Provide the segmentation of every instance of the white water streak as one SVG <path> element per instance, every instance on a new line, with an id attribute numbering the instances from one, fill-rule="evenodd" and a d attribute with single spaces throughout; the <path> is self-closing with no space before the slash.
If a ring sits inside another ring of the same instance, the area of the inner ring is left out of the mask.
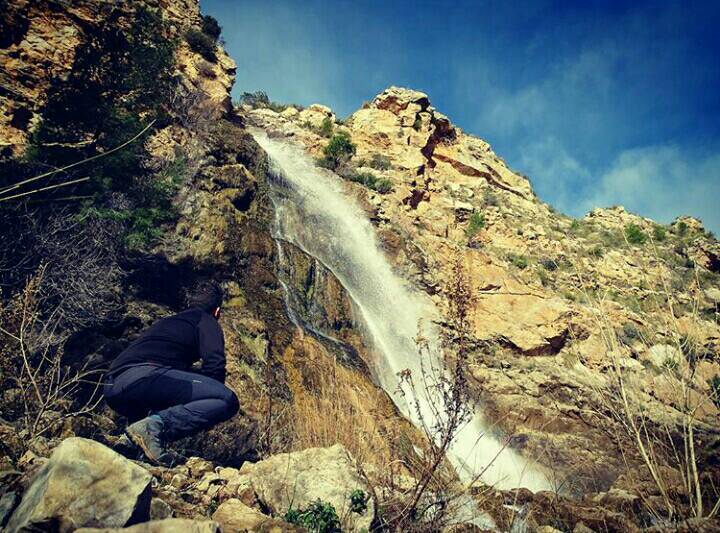
<path id="1" fill-rule="evenodd" d="M 421 364 L 415 339 L 421 320 L 433 346 L 438 346 L 436 335 L 427 329 L 438 314 L 429 298 L 408 286 L 406 282 L 394 273 L 388 260 L 378 246 L 374 228 L 356 201 L 344 193 L 341 180 L 333 174 L 318 168 L 302 148 L 287 141 L 270 138 L 262 130 L 253 130 L 254 137 L 270 156 L 272 173 L 282 179 L 288 187 L 275 193 L 277 235 L 295 244 L 320 261 L 338 278 L 359 310 L 369 342 L 379 354 L 373 369 L 380 384 L 404 414 L 417 425 L 422 423 L 414 409 L 409 407 L 399 390 L 398 372 L 410 370 L 416 382 L 421 379 L 422 369 L 438 369 L 441 355 L 437 349 L 431 349 Z M 483 471 L 482 480 L 501 489 L 524 487 L 534 490 L 551 490 L 550 484 L 539 468 L 492 436 L 483 422 L 482 414 L 477 412 L 471 422 L 460 430 L 450 451 L 450 458 L 463 478 L 468 479 Z M 432 408 L 432 399 L 420 391 L 417 396 L 425 423 L 432 427 L 436 410 Z M 410 392 L 404 385 L 407 398 Z"/>

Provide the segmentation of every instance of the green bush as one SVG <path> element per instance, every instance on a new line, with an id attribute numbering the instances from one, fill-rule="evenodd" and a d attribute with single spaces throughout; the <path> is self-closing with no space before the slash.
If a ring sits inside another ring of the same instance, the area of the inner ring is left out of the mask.
<path id="1" fill-rule="evenodd" d="M 312 503 L 304 510 L 297 510 L 290 508 L 284 516 L 284 520 L 289 523 L 302 527 L 312 533 L 341 533 L 340 521 L 336 511 L 332 504 L 319 500 Z"/>
<path id="2" fill-rule="evenodd" d="M 381 194 L 386 194 L 393 190 L 393 183 L 389 179 L 385 178 L 381 178 L 376 181 L 372 188 L 377 192 Z"/>
<path id="3" fill-rule="evenodd" d="M 628 322 L 623 325 L 622 330 L 618 333 L 617 337 L 623 344 L 627 346 L 631 346 L 634 342 L 641 339 L 641 333 L 633 323 Z"/>
<path id="4" fill-rule="evenodd" d="M 604 254 L 603 248 L 601 246 L 597 245 L 592 248 L 588 252 L 591 257 L 600 258 L 602 258 Z"/>
<path id="5" fill-rule="evenodd" d="M 367 509 L 367 503 L 369 499 L 369 495 L 366 495 L 364 491 L 360 489 L 354 489 L 350 495 L 350 511 L 355 513 L 360 514 L 364 513 Z"/>
<path id="6" fill-rule="evenodd" d="M 218 21 L 213 17 L 209 15 L 204 15 L 202 18 L 202 32 L 212 38 L 216 42 L 217 42 L 221 34 L 222 29 Z"/>
<path id="7" fill-rule="evenodd" d="M 350 136 L 344 132 L 339 132 L 331 137 L 328 143 L 323 149 L 323 156 L 318 162 L 319 165 L 333 170 L 337 169 L 340 165 L 348 161 L 356 152 L 356 145 L 352 143 Z"/>
<path id="8" fill-rule="evenodd" d="M 653 230 L 653 238 L 655 242 L 663 242 L 665 241 L 667 237 L 667 233 L 665 228 L 659 225 L 654 225 Z"/>
<path id="9" fill-rule="evenodd" d="M 625 236 L 627 240 L 630 244 L 637 245 L 643 245 L 647 240 L 647 236 L 637 224 L 631 223 L 625 227 Z"/>
<path id="10" fill-rule="evenodd" d="M 539 264 L 546 270 L 550 271 L 554 271 L 558 269 L 558 265 L 557 262 L 550 258 L 544 258 L 539 261 Z"/>
<path id="11" fill-rule="evenodd" d="M 359 183 L 367 187 L 372 188 L 375 184 L 378 178 L 373 174 L 369 172 L 355 172 L 350 175 L 349 180 L 356 183 Z"/>
<path id="12" fill-rule="evenodd" d="M 141 8 L 137 10 L 132 24 L 126 27 L 120 23 L 125 14 L 118 10 L 109 12 L 108 23 L 87 34 L 85 41 L 77 50 L 72 70 L 68 76 L 54 79 L 47 92 L 47 100 L 41 112 L 43 120 L 32 133 L 25 157 L 27 161 L 44 166 L 58 167 L 106 153 L 138 134 L 152 118 L 160 128 L 169 122 L 167 110 L 177 85 L 174 75 L 174 52 L 176 43 L 164 37 L 168 31 L 159 13 Z M 172 199 L 180 183 L 169 174 L 184 174 L 179 167 L 169 168 L 157 175 L 148 171 L 142 163 L 148 155 L 144 147 L 144 136 L 120 150 L 110 153 L 69 171 L 63 176 L 64 180 L 88 176 L 89 181 L 62 189 L 63 194 L 83 199 L 76 212 L 83 221 L 90 215 L 120 220 L 126 234 L 117 237 L 130 245 L 138 245 L 151 242 L 159 235 L 161 223 L 172 220 L 176 213 Z M 182 167 L 186 163 L 178 159 L 176 164 Z"/>
<path id="13" fill-rule="evenodd" d="M 520 269 L 525 269 L 528 265 L 528 261 L 526 257 L 522 255 L 516 255 L 512 254 L 507 257 L 513 265 Z"/>
<path id="14" fill-rule="evenodd" d="M 193 51 L 200 54 L 205 59 L 213 63 L 217 61 L 216 52 L 216 42 L 212 37 L 201 31 L 192 28 L 185 31 L 185 38 L 188 44 Z"/>
<path id="15" fill-rule="evenodd" d="M 245 92 L 241 95 L 240 99 L 240 103 L 249 105 L 254 108 L 261 107 L 267 107 L 270 102 L 268 95 L 262 90 L 259 90 L 253 93 L 249 92 Z"/>
<path id="16" fill-rule="evenodd" d="M 676 228 L 677 234 L 681 237 L 683 237 L 687 235 L 689 227 L 688 226 L 686 222 L 682 221 L 681 221 L 677 223 Z"/>
<path id="17" fill-rule="evenodd" d="M 391 162 L 389 157 L 381 154 L 373 154 L 371 159 L 368 165 L 372 168 L 383 171 L 391 169 Z"/>
<path id="18" fill-rule="evenodd" d="M 485 223 L 483 214 L 481 213 L 475 212 L 470 215 L 468 226 L 466 230 L 466 235 L 470 238 L 474 237 L 484 226 Z"/>
<path id="19" fill-rule="evenodd" d="M 334 126 L 333 122 L 329 117 L 325 117 L 322 122 L 318 130 L 319 134 L 324 137 L 329 138 L 333 135 L 334 130 Z"/>
<path id="20" fill-rule="evenodd" d="M 350 181 L 362 184 L 363 185 L 382 194 L 385 194 L 389 192 L 393 189 L 393 184 L 389 179 L 383 178 L 377 178 L 372 172 L 353 172 L 348 178 Z"/>

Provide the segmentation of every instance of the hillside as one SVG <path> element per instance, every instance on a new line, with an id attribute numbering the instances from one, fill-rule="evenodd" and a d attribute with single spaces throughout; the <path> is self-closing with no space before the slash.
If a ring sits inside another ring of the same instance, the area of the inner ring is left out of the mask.
<path id="1" fill-rule="evenodd" d="M 666 227 L 617 207 L 595 210 L 579 220 L 559 214 L 534 194 L 530 179 L 511 170 L 485 141 L 464 132 L 431 106 L 428 95 L 408 89 L 389 87 L 342 122 L 326 106 L 278 106 L 262 100 L 233 107 L 230 94 L 238 67 L 223 49 L 217 20 L 202 16 L 196 0 L 157 0 L 110 5 L 99 0 L 2 3 L 3 38 L 0 47 L 0 376 L 0 525 L 10 530 L 91 531 L 135 525 L 128 531 L 363 531 L 559 531 L 712 530 L 717 524 L 720 478 L 720 244 L 696 219 L 684 216 Z M 205 278 L 220 282 L 228 298 L 221 319 L 226 341 L 228 384 L 240 398 L 241 413 L 230 421 L 174 447 L 188 459 L 171 468 L 149 466 L 123 440 L 124 421 L 104 404 L 98 384 L 111 361 L 153 321 L 183 309 L 185 291 Z M 471 433 L 471 456 L 483 459 L 496 445 L 498 461 L 474 465 L 453 446 Z"/>

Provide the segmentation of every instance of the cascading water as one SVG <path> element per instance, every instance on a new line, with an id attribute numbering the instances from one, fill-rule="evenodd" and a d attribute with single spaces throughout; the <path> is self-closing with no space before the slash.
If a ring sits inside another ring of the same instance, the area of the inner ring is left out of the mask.
<path id="1" fill-rule="evenodd" d="M 271 171 L 281 185 L 276 185 L 274 195 L 276 214 L 276 237 L 291 242 L 324 264 L 341 282 L 358 310 L 368 342 L 373 346 L 378 354 L 378 360 L 371 363 L 378 382 L 393 399 L 402 413 L 417 425 L 420 421 L 418 414 L 404 399 L 411 393 L 397 375 L 407 369 L 414 376 L 420 376 L 423 370 L 440 368 L 441 352 L 435 348 L 424 354 L 422 365 L 415 340 L 421 320 L 424 325 L 424 335 L 432 340 L 437 338 L 429 328 L 438 314 L 428 298 L 410 288 L 406 282 L 394 273 L 389 262 L 378 246 L 374 229 L 368 218 L 355 201 L 344 193 L 341 181 L 333 174 L 317 167 L 312 159 L 298 146 L 287 141 L 270 138 L 263 130 L 253 130 L 253 135 L 270 157 Z M 480 473 L 482 481 L 502 489 L 526 487 L 532 490 L 549 490 L 551 486 L 538 467 L 501 443 L 488 432 L 480 412 L 460 430 L 449 453 L 451 460 L 461 476 L 469 479 Z M 425 391 L 414 391 L 425 424 L 432 425 L 436 414 L 432 407 L 433 398 Z M 399 393 L 399 387 L 403 387 L 406 395 Z M 429 344 L 437 347 L 436 341 Z"/>

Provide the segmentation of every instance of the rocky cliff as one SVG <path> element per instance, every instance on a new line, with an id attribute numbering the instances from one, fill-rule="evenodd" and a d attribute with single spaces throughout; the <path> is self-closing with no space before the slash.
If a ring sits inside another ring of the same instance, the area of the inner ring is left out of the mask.
<path id="1" fill-rule="evenodd" d="M 32 142 L 32 134 L 43 121 L 48 87 L 77 73 L 76 54 L 110 17 L 131 29 L 140 8 L 157 10 L 166 23 L 163 38 L 174 44 L 174 74 L 177 85 L 168 117 L 144 140 L 145 168 L 165 169 L 181 156 L 187 175 L 177 194 L 178 218 L 159 227 L 162 237 L 146 248 L 123 253 L 122 268 L 118 314 L 92 327 L 65 332 L 60 349 L 83 368 L 105 368 L 114 355 L 154 320 L 182 308 L 182 292 L 197 280 L 210 277 L 223 283 L 228 299 L 222 320 L 228 356 L 228 385 L 238 392 L 243 410 L 238 417 L 211 432 L 179 444 L 179 451 L 202 456 L 228 468 L 274 454 L 342 444 L 325 457 L 325 447 L 302 458 L 299 472 L 310 462 L 316 468 L 294 499 L 273 503 L 243 485 L 247 503 L 282 517 L 292 503 L 307 505 L 319 498 L 335 513 L 344 513 L 351 490 L 368 488 L 349 469 L 348 453 L 359 453 L 367 468 L 397 458 L 395 438 L 410 447 L 416 431 L 400 417 L 387 395 L 377 387 L 351 346 L 363 344 L 351 326 L 340 344 L 305 331 L 291 321 L 286 303 L 289 293 L 316 296 L 306 304 L 319 308 L 316 314 L 332 329 L 339 323 L 350 324 L 350 303 L 334 277 L 301 251 L 288 248 L 281 262 L 271 232 L 272 210 L 268 195 L 266 158 L 231 108 L 229 91 L 234 81 L 235 65 L 220 46 L 215 46 L 213 62 L 190 46 L 185 37 L 202 23 L 197 1 L 134 2 L 115 6 L 89 0 L 81 2 L 20 2 L 3 6 L 3 26 L 11 29 L 0 52 L 3 117 L 0 126 L 4 162 L 15 160 Z M 62 476 L 89 463 L 114 460 L 106 450 L 83 447 L 58 460 L 60 474 L 52 473 L 46 459 L 64 436 L 82 435 L 121 450 L 123 422 L 101 404 L 91 413 L 65 418 L 56 404 L 40 417 L 59 421 L 40 436 L 28 430 L 21 415 L 7 412 L 2 421 L 3 478 L 2 522 L 6 524 L 24 489 L 28 491 L 10 523 L 11 528 L 36 527 L 66 531 L 81 526 L 122 526 L 172 515 L 186 517 L 210 516 L 221 501 L 238 497 L 236 482 L 230 491 L 217 492 L 231 478 L 200 479 L 214 469 L 207 461 L 200 469 L 185 467 L 175 472 L 155 471 L 162 485 L 164 512 L 147 514 L 146 501 L 128 500 L 128 514 L 102 510 L 122 472 L 91 472 L 87 488 Z M 293 529 L 290 525 L 253 510 L 233 499 L 220 522 L 230 531 L 259 527 Z M 46 476 L 54 476 L 57 493 L 52 499 L 66 504 L 42 503 L 35 499 Z M 278 472 L 277 483 L 261 490 L 286 494 L 285 468 L 281 456 L 265 472 Z M 3 366 L 2 380 L 11 388 L 5 398 L 22 398 L 23 392 Z M 351 529 L 368 528 L 373 512 L 358 514 L 361 526 L 352 526 L 354 514 L 349 515 Z M 197 527 L 188 523 L 158 524 L 161 531 Z M 17 347 L 3 336 L 3 358 Z M 94 485 L 101 503 L 94 502 L 91 488 L 100 478 L 110 485 Z M 238 506 L 250 513 L 249 527 Z M 316 475 L 331 472 L 325 483 Z M 33 477 L 43 464 L 46 472 Z M 197 482 L 208 486 L 195 492 Z M 13 183 L 10 172 L 1 178 Z M 13 307 L 4 301 L 4 313 Z M 150 494 L 140 487 L 143 499 Z"/>
<path id="2" fill-rule="evenodd" d="M 79 527 L 120 527 L 140 522 L 141 531 L 291 531 L 287 511 L 330 501 L 346 529 L 435 528 L 462 521 L 470 531 L 494 523 L 499 530 L 626 530 L 671 524 L 679 516 L 706 516 L 717 500 L 718 472 L 720 246 L 698 221 L 686 216 L 665 227 L 619 208 L 598 209 L 577 221 L 558 213 L 535 196 L 529 179 L 511 170 L 486 142 L 462 131 L 432 106 L 426 94 L 392 86 L 342 122 L 325 106 L 233 109 L 229 95 L 237 67 L 220 46 L 202 54 L 185 37 L 203 22 L 195 0 L 152 0 L 141 5 L 158 11 L 166 22 L 164 40 L 176 43 L 173 66 L 177 87 L 171 110 L 144 141 L 147 168 L 165 168 L 183 154 L 188 174 L 174 197 L 178 218 L 159 224 L 156 241 L 123 257 L 118 314 L 94 327 L 69 332 L 62 345 L 67 366 L 87 363 L 100 370 L 147 324 L 182 307 L 181 292 L 196 280 L 211 277 L 223 283 L 229 298 L 222 320 L 227 342 L 229 385 L 239 393 L 243 413 L 235 419 L 177 448 L 196 457 L 170 470 L 131 463 L 102 445 L 72 436 L 88 437 L 122 452 L 122 421 L 100 403 L 93 411 L 65 419 L 51 408 L 44 418 L 61 420 L 52 432 L 31 436 L 18 413 L 2 413 L 1 521 L 11 525 L 69 531 Z M 267 157 L 246 128 L 248 123 L 322 158 L 333 135 L 346 134 L 356 148 L 330 174 L 363 207 L 395 272 L 431 299 L 444 318 L 453 304 L 448 284 L 459 261 L 469 282 L 472 304 L 466 336 L 472 347 L 466 362 L 470 389 L 497 437 L 521 455 L 536 461 L 548 472 L 556 491 L 499 491 L 479 483 L 463 490 L 451 469 L 425 481 L 428 451 L 423 435 L 406 420 L 373 374 L 374 354 L 352 298 L 331 269 L 299 247 L 274 239 L 272 186 Z M 50 86 L 74 73 L 77 50 L 110 18 L 131 28 L 141 2 L 47 1 L 2 3 L 0 53 L 0 140 L 3 159 L 21 156 L 41 122 Z M 461 493 L 472 500 L 473 516 L 447 510 Z M 7 402 L 24 389 L 4 374 Z M 402 514 L 417 494 L 425 514 Z M 350 508 L 354 489 L 366 507 Z M 3 337 L 3 358 L 14 352 L 9 340 Z M 113 499 L 114 481 L 128 489 Z"/>
<path id="3" fill-rule="evenodd" d="M 302 145 L 312 156 L 322 160 L 329 135 L 347 134 L 357 147 L 351 158 L 336 169 L 348 193 L 362 202 L 396 268 L 433 299 L 441 310 L 450 306 L 445 288 L 458 256 L 468 272 L 473 294 L 472 335 L 485 348 L 476 350 L 469 367 L 478 400 L 501 434 L 510 435 L 512 444 L 549 467 L 568 491 L 578 494 L 610 490 L 634 491 L 651 480 L 639 450 L 620 438 L 636 415 L 655 430 L 680 429 L 691 411 L 709 477 L 718 444 L 717 376 L 720 371 L 718 355 L 718 242 L 695 218 L 681 217 L 667 227 L 617 207 L 595 210 L 579 220 L 564 216 L 537 198 L 527 177 L 512 171 L 487 143 L 462 131 L 432 107 L 427 94 L 391 86 L 342 122 L 325 106 L 315 105 L 303 110 L 243 109 L 249 121 L 277 136 Z M 390 180 L 390 192 L 368 187 L 367 173 L 375 180 Z M 633 400 L 624 407 L 621 395 L 628 390 Z"/>

